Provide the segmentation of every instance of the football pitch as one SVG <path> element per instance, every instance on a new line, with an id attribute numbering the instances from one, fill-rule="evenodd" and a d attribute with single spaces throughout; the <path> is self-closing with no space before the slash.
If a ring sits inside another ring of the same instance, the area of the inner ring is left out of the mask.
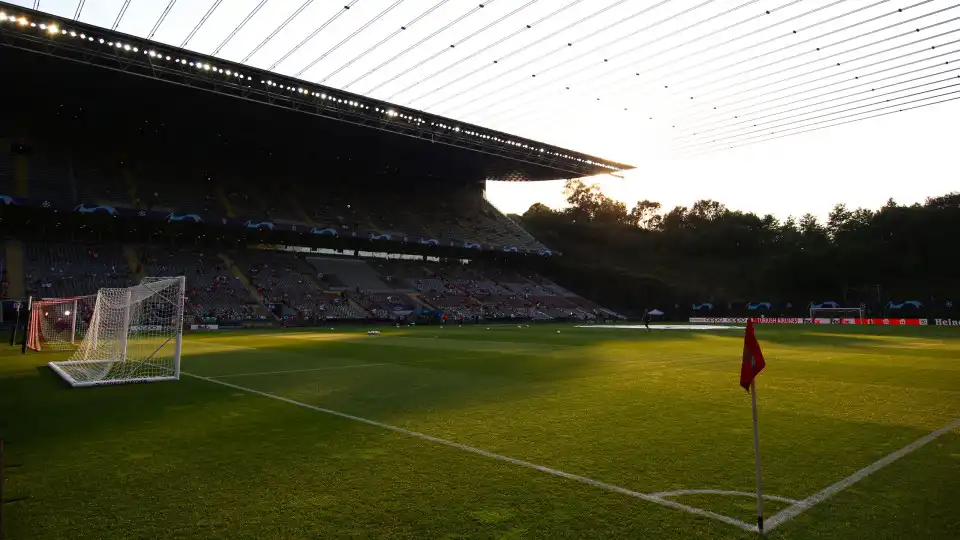
<path id="1" fill-rule="evenodd" d="M 562 538 L 753 538 L 756 518 L 755 479 L 750 396 L 738 385 L 743 330 L 628 330 L 549 325 L 458 327 L 381 328 L 382 336 L 367 336 L 367 328 L 352 328 L 189 334 L 183 345 L 183 376 L 176 382 L 70 389 L 45 364 L 67 353 L 20 354 L 9 346 L 0 351 L 0 434 L 6 441 L 5 539 L 53 539 Z M 756 331 L 768 364 L 757 380 L 767 538 L 960 539 L 960 333 L 956 328 L 758 326 Z"/>

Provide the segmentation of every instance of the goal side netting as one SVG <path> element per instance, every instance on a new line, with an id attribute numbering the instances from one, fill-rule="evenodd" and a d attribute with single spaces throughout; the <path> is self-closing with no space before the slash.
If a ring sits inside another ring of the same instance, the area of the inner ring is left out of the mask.
<path id="1" fill-rule="evenodd" d="M 97 294 L 94 308 L 83 338 L 69 360 L 50 362 L 49 367 L 74 387 L 171 380 L 179 380 L 182 336 L 185 277 L 167 278 L 144 278 L 139 285 L 127 288 L 102 288 Z"/>
<path id="2" fill-rule="evenodd" d="M 30 314 L 29 331 L 26 342 L 26 347 L 36 351 L 46 350 L 61 351 L 75 349 L 85 336 L 95 305 L 96 295 L 76 297 L 32 300 L 30 304 Z"/>

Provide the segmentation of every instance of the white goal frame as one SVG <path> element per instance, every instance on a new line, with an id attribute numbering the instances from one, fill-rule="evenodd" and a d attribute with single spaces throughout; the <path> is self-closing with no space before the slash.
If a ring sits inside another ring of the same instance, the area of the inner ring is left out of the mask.
<path id="1" fill-rule="evenodd" d="M 86 387 L 119 384 L 179 380 L 181 357 L 184 307 L 185 276 L 166 278 L 144 278 L 139 285 L 126 288 L 102 288 L 97 295 L 96 305 L 85 336 L 69 360 L 48 362 L 48 366 L 73 387 Z"/>
<path id="2" fill-rule="evenodd" d="M 59 351 L 75 349 L 77 344 L 81 341 L 85 334 L 88 321 L 85 317 L 93 307 L 96 295 L 62 298 L 28 299 L 28 311 L 30 316 L 25 346 L 33 351 L 52 350 Z"/>
<path id="3" fill-rule="evenodd" d="M 810 319 L 827 318 L 855 318 L 859 319 L 863 318 L 863 309 L 859 307 L 854 308 L 826 307 L 815 308 L 811 307 L 810 310 Z"/>

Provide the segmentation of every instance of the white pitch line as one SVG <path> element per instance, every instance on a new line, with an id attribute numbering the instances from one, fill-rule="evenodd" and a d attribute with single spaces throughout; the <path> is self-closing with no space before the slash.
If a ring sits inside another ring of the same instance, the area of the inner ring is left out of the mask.
<path id="1" fill-rule="evenodd" d="M 555 476 L 575 481 L 609 491 L 623 494 L 639 499 L 704 517 L 714 519 L 750 532 L 756 532 L 756 526 L 721 514 L 685 505 L 654 495 L 638 492 L 600 481 L 498 454 L 463 444 L 337 411 L 315 406 L 272 394 L 207 377 L 181 372 L 184 375 L 284 402 L 311 410 L 355 421 L 450 447 L 489 458 L 540 471 Z"/>
<path id="2" fill-rule="evenodd" d="M 671 497 L 689 495 L 698 495 L 703 494 L 714 495 L 737 496 L 756 497 L 756 492 L 747 492 L 726 490 L 710 489 L 685 489 L 672 491 L 652 493 L 651 495 L 659 497 Z M 794 504 L 801 503 L 798 500 L 780 496 L 767 494 L 763 494 L 764 499 Z"/>
<path id="3" fill-rule="evenodd" d="M 230 374 L 211 376 L 208 377 L 218 379 L 226 378 L 252 376 L 263 375 L 270 375 L 316 371 L 325 371 L 378 366 L 391 365 L 386 363 L 370 363 L 368 364 L 360 364 L 336 366 L 330 366 L 314 368 L 310 368 L 265 372 Z"/>
<path id="4" fill-rule="evenodd" d="M 765 530 L 769 532 L 781 525 L 854 484 L 859 482 L 870 475 L 882 469 L 903 457 L 917 450 L 936 439 L 960 427 L 960 418 L 945 426 L 880 459 L 872 464 L 857 471 L 853 474 L 825 488 L 819 492 L 785 509 L 771 517 L 766 523 Z"/>

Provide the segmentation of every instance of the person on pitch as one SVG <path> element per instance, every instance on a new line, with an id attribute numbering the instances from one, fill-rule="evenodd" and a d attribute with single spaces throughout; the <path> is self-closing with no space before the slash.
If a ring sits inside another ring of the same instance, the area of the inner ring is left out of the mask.
<path id="1" fill-rule="evenodd" d="M 651 319 L 651 315 L 650 314 L 649 309 L 645 309 L 645 311 L 644 311 L 641 319 L 645 327 L 647 332 L 651 332 L 650 328 L 649 323 Z"/>

